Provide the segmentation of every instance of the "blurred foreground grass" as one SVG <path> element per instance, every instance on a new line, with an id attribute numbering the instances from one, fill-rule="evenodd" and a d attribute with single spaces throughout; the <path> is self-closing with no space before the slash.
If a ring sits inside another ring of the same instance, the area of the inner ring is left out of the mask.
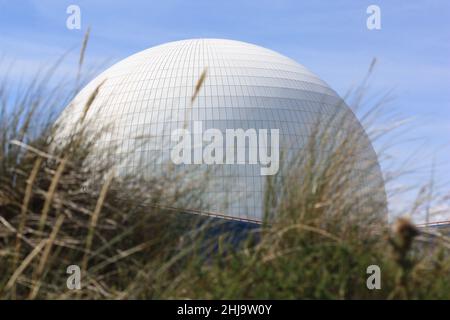
<path id="1" fill-rule="evenodd" d="M 204 176 L 186 183 L 183 174 L 159 175 L 144 181 L 136 177 L 116 177 L 112 162 L 94 167 L 86 164 L 97 137 L 88 135 L 83 128 L 66 141 L 54 141 L 55 117 L 51 110 L 72 98 L 61 99 L 58 87 L 45 94 L 40 84 L 48 82 L 45 77 L 37 80 L 13 99 L 8 94 L 7 78 L 0 89 L 0 255 L 0 299 L 156 299 L 167 298 L 266 299 L 450 299 L 450 239 L 436 232 L 417 228 L 406 219 L 400 219 L 392 226 L 387 224 L 385 203 L 374 202 L 367 206 L 369 194 L 363 199 L 364 206 L 356 205 L 360 184 L 347 180 L 338 179 L 354 166 L 354 139 L 346 136 L 332 152 L 322 152 L 323 132 L 313 135 L 308 151 L 287 167 L 289 180 L 268 179 L 266 202 L 266 221 L 259 227 L 248 232 L 248 240 L 236 245 L 227 240 L 228 233 L 209 232 L 221 222 L 186 213 L 173 208 L 187 208 L 200 203 Z M 66 285 L 68 265 L 81 266 L 81 290 L 69 290 Z M 369 290 L 366 285 L 367 269 L 372 264 L 381 268 L 381 290 Z M 93 183 L 93 177 L 104 177 Z M 95 97 L 94 93 L 84 112 Z"/>

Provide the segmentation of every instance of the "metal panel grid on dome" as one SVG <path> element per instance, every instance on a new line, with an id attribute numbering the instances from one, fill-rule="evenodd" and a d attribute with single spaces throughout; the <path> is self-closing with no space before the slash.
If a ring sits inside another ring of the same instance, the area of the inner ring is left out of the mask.
<path id="1" fill-rule="evenodd" d="M 84 88 L 62 115 L 65 127 L 70 128 L 82 114 L 83 106 L 97 86 L 103 83 L 86 117 L 100 125 L 112 122 L 113 128 L 98 141 L 99 146 L 119 145 L 115 156 L 129 158 L 119 169 L 124 173 L 137 173 L 145 177 L 164 170 L 170 158 L 170 151 L 174 144 L 169 137 L 173 131 L 184 126 L 191 130 L 194 121 L 201 121 L 204 129 L 214 128 L 223 131 L 227 129 L 280 129 L 280 146 L 292 153 L 301 151 L 310 136 L 312 129 L 320 117 L 329 117 L 336 113 L 336 107 L 348 112 L 340 97 L 320 79 L 298 63 L 273 51 L 255 45 L 232 40 L 212 39 L 194 39 L 174 42 L 147 49 L 121 61 L 102 73 Z M 209 211 L 227 215 L 236 218 L 258 220 L 262 218 L 265 177 L 260 175 L 259 165 L 248 164 L 232 165 L 213 165 L 212 182 L 205 196 Z M 197 82 L 205 68 L 208 73 L 193 104 L 191 100 Z M 152 137 L 145 144 L 137 146 L 135 138 L 141 136 Z M 189 165 L 178 165 L 180 170 Z"/>

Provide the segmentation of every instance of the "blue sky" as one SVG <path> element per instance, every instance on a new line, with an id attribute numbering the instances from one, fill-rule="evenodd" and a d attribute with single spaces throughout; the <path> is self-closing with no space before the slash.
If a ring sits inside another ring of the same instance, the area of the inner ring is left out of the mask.
<path id="1" fill-rule="evenodd" d="M 382 164 L 386 172 L 393 166 L 416 169 L 413 176 L 402 178 L 396 182 L 398 186 L 425 183 L 429 177 L 432 158 L 436 158 L 435 176 L 439 186 L 450 186 L 450 2 L 445 0 L 410 1 L 396 0 L 351 0 L 241 1 L 136 1 L 68 1 L 28 0 L 18 1 L 0 0 L 0 54 L 3 58 L 0 71 L 4 71 L 8 61 L 15 61 L 12 77 L 31 76 L 38 67 L 53 62 L 69 49 L 76 48 L 62 66 L 61 72 L 75 72 L 78 46 L 87 27 L 91 25 L 92 35 L 86 56 L 90 66 L 107 66 L 136 52 L 167 41 L 198 37 L 228 38 L 250 42 L 272 49 L 293 58 L 317 74 L 339 93 L 343 95 L 363 78 L 373 57 L 377 57 L 377 66 L 370 84 L 369 103 L 391 89 L 393 100 L 386 105 L 387 110 L 409 120 L 406 133 L 396 137 L 398 141 L 389 153 L 395 160 Z M 366 26 L 367 8 L 371 3 L 381 7 L 382 29 L 369 31 Z M 66 9 L 71 3 L 81 7 L 81 30 L 66 29 Z M 406 196 L 399 196 L 392 201 L 401 204 Z M 375 146 L 381 148 L 381 142 Z"/>

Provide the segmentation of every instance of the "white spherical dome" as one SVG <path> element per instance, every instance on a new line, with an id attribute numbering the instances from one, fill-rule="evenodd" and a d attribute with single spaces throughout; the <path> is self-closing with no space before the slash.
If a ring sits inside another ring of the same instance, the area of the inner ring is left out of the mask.
<path id="1" fill-rule="evenodd" d="M 117 154 L 126 154 L 131 161 L 121 165 L 122 172 L 133 173 L 145 177 L 164 169 L 174 144 L 170 137 L 174 130 L 181 128 L 192 128 L 193 122 L 201 121 L 204 130 L 215 128 L 224 132 L 228 129 L 278 129 L 280 145 L 291 152 L 296 152 L 304 147 L 319 116 L 336 114 L 336 108 L 341 108 L 344 112 L 351 113 L 340 97 L 323 81 L 300 64 L 274 51 L 244 42 L 219 39 L 194 39 L 166 43 L 137 53 L 117 63 L 99 75 L 86 86 L 62 114 L 63 129 L 71 127 L 84 114 L 84 106 L 98 86 L 98 92 L 86 116 L 100 126 L 106 123 L 114 123 L 113 128 L 99 139 L 99 144 L 103 146 L 113 143 L 118 144 Z M 260 175 L 261 164 L 226 164 L 214 164 L 213 183 L 207 188 L 208 212 L 246 220 L 262 220 L 264 187 L 267 177 Z M 197 82 L 206 68 L 206 76 L 192 105 L 191 101 Z M 136 146 L 135 137 L 148 135 L 154 137 L 147 144 Z M 369 158 L 377 160 L 368 139 L 365 140 Z M 359 126 L 358 120 L 352 115 L 355 125 Z M 375 175 L 381 179 L 379 170 Z M 361 135 L 366 135 L 361 127 Z M 206 164 L 192 164 L 202 166 Z"/>

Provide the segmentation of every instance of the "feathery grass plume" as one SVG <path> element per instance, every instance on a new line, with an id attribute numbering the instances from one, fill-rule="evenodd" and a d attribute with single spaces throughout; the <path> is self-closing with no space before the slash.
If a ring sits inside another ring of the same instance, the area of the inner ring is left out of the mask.
<path id="1" fill-rule="evenodd" d="M 207 74 L 207 68 L 205 68 L 201 74 L 198 80 L 197 81 L 194 92 L 191 98 L 191 103 L 193 103 L 196 99 L 199 92 L 202 86 L 204 81 L 205 81 Z"/>
<path id="2" fill-rule="evenodd" d="M 79 62 L 78 66 L 79 70 L 82 68 L 85 56 L 85 53 L 89 39 L 91 29 L 89 26 L 87 30 L 85 33 L 80 52 L 79 58 Z"/>
<path id="3" fill-rule="evenodd" d="M 100 89 L 105 82 L 106 80 L 105 78 L 95 89 L 91 94 L 88 99 L 84 106 L 83 110 L 82 115 L 79 121 L 81 125 L 83 123 L 92 104 L 96 98 L 98 94 Z"/>
<path id="4" fill-rule="evenodd" d="M 80 51 L 78 65 L 78 69 L 76 79 L 76 91 L 80 90 L 79 89 L 79 84 L 81 75 L 81 71 L 83 67 L 83 64 L 85 59 L 85 55 L 87 47 L 89 40 L 90 32 L 91 30 L 90 25 L 85 33 Z"/>
<path id="5" fill-rule="evenodd" d="M 190 117 L 191 110 L 200 90 L 202 87 L 205 80 L 207 76 L 207 68 L 205 68 L 202 72 L 199 78 L 196 83 L 193 94 L 190 101 L 190 105 L 188 109 L 186 110 L 185 115 L 185 119 L 183 128 L 185 129 L 187 128 Z"/>

